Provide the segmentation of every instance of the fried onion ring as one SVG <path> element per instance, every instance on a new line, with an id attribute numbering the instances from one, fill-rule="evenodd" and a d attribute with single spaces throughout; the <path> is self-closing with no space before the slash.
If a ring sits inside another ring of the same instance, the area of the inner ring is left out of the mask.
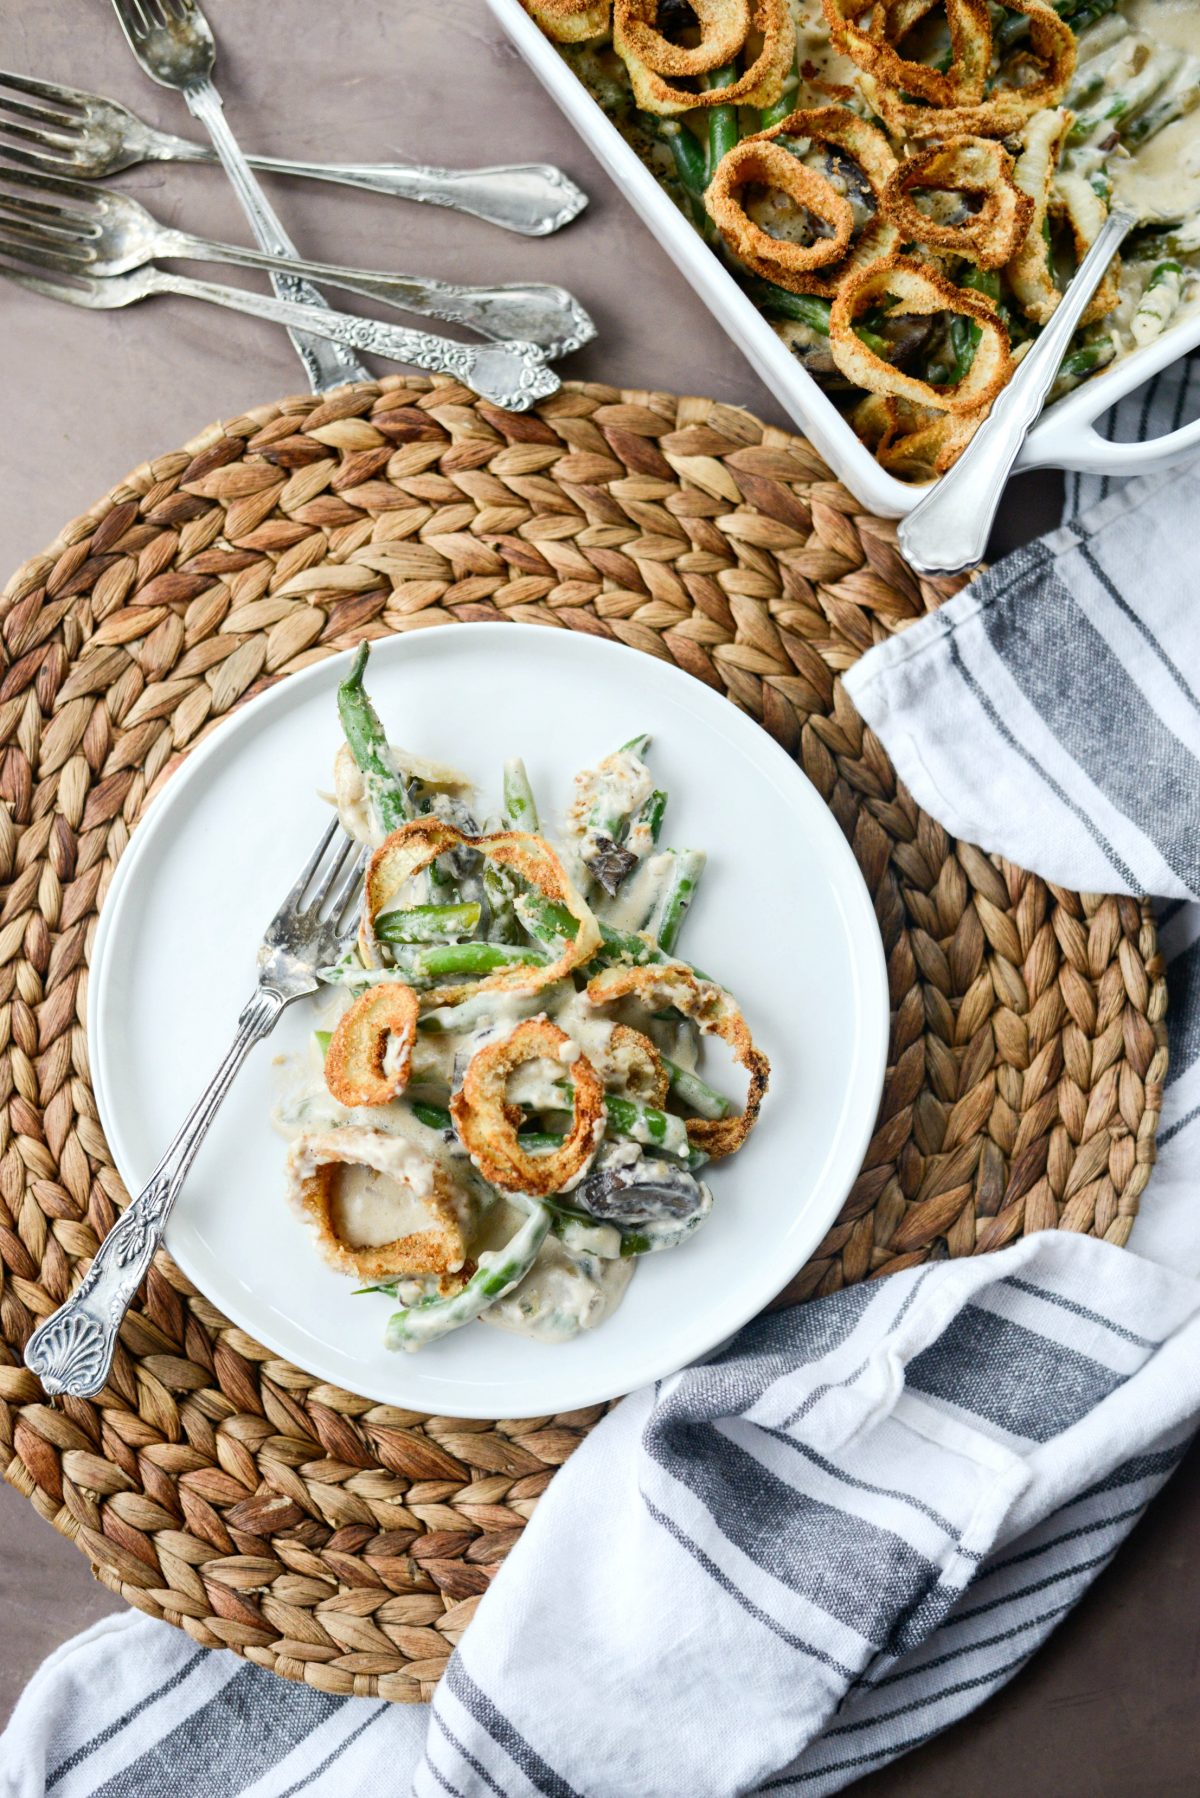
<path id="1" fill-rule="evenodd" d="M 892 394 L 939 411 L 962 415 L 990 405 L 1011 376 L 1012 368 L 1008 334 L 991 301 L 978 293 L 958 288 L 930 266 L 894 255 L 845 280 L 832 306 L 830 320 L 830 350 L 839 369 L 858 386 L 870 392 Z M 953 387 L 939 388 L 905 373 L 874 354 L 855 334 L 854 324 L 872 301 L 889 296 L 896 300 L 895 314 L 931 315 L 946 310 L 960 314 L 979 326 L 982 333 L 969 370 Z"/>
<path id="2" fill-rule="evenodd" d="M 607 36 L 610 29 L 611 0 L 522 0 L 525 9 L 547 35 L 558 42 L 571 43 L 591 41 Z"/>
<path id="3" fill-rule="evenodd" d="M 795 278 L 844 259 L 853 230 L 853 215 L 849 202 L 835 191 L 827 178 L 801 163 L 781 146 L 751 138 L 735 146 L 723 157 L 705 194 L 705 207 L 734 256 L 758 275 L 792 288 Z M 741 190 L 754 181 L 778 190 L 832 228 L 833 236 L 816 237 L 807 245 L 774 238 L 747 215 L 741 199 Z"/>
<path id="4" fill-rule="evenodd" d="M 1059 172 L 1055 178 L 1050 195 L 1049 210 L 1053 217 L 1066 219 L 1074 239 L 1076 265 L 1082 262 L 1108 216 L 1108 208 L 1089 183 L 1081 175 Z M 1114 256 L 1099 286 L 1081 317 L 1081 325 L 1090 324 L 1112 312 L 1119 303 L 1120 258 Z"/>
<path id="5" fill-rule="evenodd" d="M 607 1087 L 615 1086 L 625 1095 L 659 1110 L 665 1106 L 669 1090 L 669 1077 L 656 1047 L 644 1034 L 629 1026 L 617 1023 L 603 1048 L 593 1047 L 590 1058 Z"/>
<path id="6" fill-rule="evenodd" d="M 876 26 L 865 29 L 855 21 L 864 8 L 841 0 L 821 0 L 833 43 L 881 86 L 923 100 L 930 108 L 945 109 L 973 105 L 982 100 L 991 56 L 991 26 L 986 0 L 946 0 L 946 16 L 951 38 L 951 63 L 945 72 L 901 56 L 895 45 L 929 7 L 889 6 L 882 25 L 888 37 Z"/>
<path id="7" fill-rule="evenodd" d="M 916 482 L 929 481 L 953 464 L 971 439 L 986 415 L 986 408 L 963 414 L 940 413 L 927 406 L 915 405 L 892 394 L 870 394 L 854 410 L 850 422 L 884 469 L 902 479 Z"/>
<path id="8" fill-rule="evenodd" d="M 1043 0 L 1006 0 L 1006 8 L 1030 18 L 1030 51 L 1042 63 L 1042 76 L 1024 85 L 994 90 L 987 98 L 962 99 L 950 104 L 916 104 L 904 97 L 918 90 L 906 86 L 902 89 L 884 80 L 864 78 L 864 86 L 872 86 L 870 97 L 891 130 L 904 135 L 950 139 L 966 134 L 996 138 L 1020 131 L 1026 119 L 1039 110 L 1056 105 L 1064 96 L 1076 68 L 1076 41 L 1070 26 Z"/>
<path id="9" fill-rule="evenodd" d="M 615 0 L 612 43 L 628 72 L 636 106 L 661 117 L 715 105 L 771 106 L 780 98 L 795 57 L 795 31 L 787 0 L 749 0 L 749 32 L 761 35 L 762 47 L 743 74 L 728 87 L 692 90 L 674 85 L 667 70 L 660 70 L 639 54 L 635 40 L 661 44 L 673 60 L 685 53 L 661 39 L 655 28 L 659 0 Z M 708 0 L 705 10 L 709 17 L 731 13 L 738 0 Z"/>
<path id="10" fill-rule="evenodd" d="M 450 1112 L 459 1136 L 483 1177 L 499 1189 L 539 1197 L 567 1190 L 587 1172 L 603 1137 L 606 1121 L 603 1084 L 591 1062 L 582 1053 L 565 1063 L 560 1052 L 571 1045 L 571 1038 L 547 1018 L 526 1019 L 512 1033 L 481 1046 L 468 1062 L 461 1086 L 450 1099 Z M 572 1127 L 559 1147 L 531 1155 L 518 1139 L 519 1111 L 507 1103 L 506 1090 L 510 1075 L 523 1064 L 542 1059 L 556 1063 L 572 1081 L 574 1091 Z"/>
<path id="11" fill-rule="evenodd" d="M 694 0 L 691 9 L 700 28 L 700 43 L 693 48 L 675 44 L 661 34 L 656 25 L 658 4 L 638 4 L 638 0 L 617 0 L 622 53 L 634 56 L 657 75 L 685 78 L 700 77 L 732 62 L 742 50 L 751 29 L 750 0 Z"/>
<path id="12" fill-rule="evenodd" d="M 706 196 L 706 206 L 733 253 L 760 275 L 791 291 L 832 297 L 847 275 L 891 252 L 899 243 L 899 230 L 880 213 L 883 191 L 898 164 L 884 134 L 846 107 L 830 106 L 797 110 L 768 131 L 746 139 L 722 160 Z M 832 224 L 849 205 L 827 176 L 805 167 L 772 140 L 803 137 L 843 153 L 859 168 L 874 200 L 876 216 L 840 254 L 833 254 L 840 238 L 820 239 L 810 246 L 792 245 L 770 237 L 747 217 L 737 191 L 747 181 L 764 178 Z M 819 193 L 820 205 L 802 197 L 797 176 L 785 170 L 784 176 L 746 174 L 731 182 L 724 173 L 731 158 L 751 144 L 771 152 L 773 171 L 778 153 L 783 151 L 789 164 L 803 176 L 805 191 Z M 816 251 L 822 253 L 807 262 L 801 259 Z"/>
<path id="13" fill-rule="evenodd" d="M 391 834 L 370 859 L 365 878 L 359 948 L 368 966 L 382 966 L 380 947 L 374 931 L 374 921 L 410 878 L 426 869 L 442 853 L 465 846 L 498 863 L 511 868 L 552 902 L 565 906 L 579 924 L 574 938 L 564 939 L 558 959 L 543 965 L 514 965 L 475 979 L 430 989 L 418 995 L 422 1008 L 456 1004 L 468 996 L 488 991 L 532 993 L 563 978 L 574 967 L 592 958 L 602 938 L 595 918 L 548 843 L 537 834 L 509 831 L 469 837 L 438 816 L 429 815 L 410 821 Z"/>
<path id="14" fill-rule="evenodd" d="M 408 1084 L 419 1009 L 418 999 L 412 989 L 397 982 L 368 987 L 342 1015 L 333 1032 L 325 1058 L 325 1083 L 333 1097 L 348 1108 L 383 1105 L 395 1099 Z"/>
<path id="15" fill-rule="evenodd" d="M 638 967 L 614 966 L 593 977 L 586 990 L 587 1000 L 598 1008 L 632 995 L 652 1011 L 673 1006 L 697 1023 L 703 1033 L 718 1036 L 728 1044 L 738 1064 L 748 1072 L 747 1101 L 741 1113 L 720 1119 L 687 1119 L 688 1140 L 715 1158 L 733 1153 L 744 1141 L 756 1122 L 770 1076 L 770 1061 L 754 1043 L 740 1008 L 724 988 L 702 979 L 686 964 L 651 964 Z"/>
<path id="16" fill-rule="evenodd" d="M 1026 235 L 1034 209 L 1034 200 L 1017 186 L 1013 178 L 1013 159 L 996 139 L 964 136 L 949 144 L 927 149 L 907 159 L 891 176 L 884 191 L 883 206 L 904 239 L 969 256 L 980 268 L 1000 269 L 1013 257 Z M 918 209 L 912 194 L 917 189 L 952 191 L 980 198 L 983 204 L 960 224 L 941 224 Z"/>
<path id="17" fill-rule="evenodd" d="M 307 1132 L 291 1143 L 286 1160 L 289 1201 L 315 1232 L 322 1255 L 336 1269 L 368 1280 L 453 1273 L 462 1267 L 466 1256 L 463 1222 L 466 1206 L 446 1169 L 402 1136 L 364 1128 L 340 1127 L 324 1132 Z M 338 1174 L 355 1166 L 375 1171 L 396 1185 L 400 1220 L 423 1225 L 383 1243 L 352 1244 L 339 1231 Z"/>
<path id="18" fill-rule="evenodd" d="M 1072 123 L 1072 115 L 1066 109 L 1045 109 L 1029 118 L 1022 133 L 1022 150 L 1014 168 L 1014 181 L 1032 199 L 1033 209 L 1025 237 L 1008 266 L 1007 275 L 1013 293 L 1024 314 L 1041 326 L 1048 322 L 1061 297 L 1051 274 L 1045 228 L 1056 169 Z"/>

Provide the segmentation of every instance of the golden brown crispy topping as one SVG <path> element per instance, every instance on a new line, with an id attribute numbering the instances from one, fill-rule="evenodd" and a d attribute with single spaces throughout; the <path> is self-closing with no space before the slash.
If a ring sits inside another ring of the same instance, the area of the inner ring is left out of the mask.
<path id="1" fill-rule="evenodd" d="M 400 893 L 406 882 L 448 851 L 465 846 L 514 871 L 549 900 L 566 908 L 577 921 L 576 937 L 564 941 L 562 951 L 554 961 L 535 965 L 514 965 L 474 980 L 439 986 L 419 994 L 422 1008 L 453 1004 L 470 995 L 486 991 L 533 993 L 555 982 L 594 954 L 601 941 L 597 920 L 570 879 L 557 855 L 543 837 L 511 830 L 483 836 L 468 836 L 437 816 L 425 816 L 409 822 L 391 834 L 370 859 L 364 882 L 363 912 L 359 935 L 359 948 L 368 966 L 381 966 L 382 957 L 373 922 Z"/>
<path id="2" fill-rule="evenodd" d="M 964 137 L 910 156 L 890 177 L 883 198 L 884 209 L 905 240 L 968 256 L 984 269 L 1000 269 L 1011 259 L 1026 236 L 1034 209 L 1033 199 L 1016 185 L 1013 178 L 1014 160 L 997 140 L 977 137 Z M 920 190 L 965 194 L 982 203 L 957 223 L 941 223 L 917 207 L 913 194 Z"/>
<path id="3" fill-rule="evenodd" d="M 572 43 L 591 41 L 607 36 L 610 29 L 611 0 L 522 0 L 522 4 L 547 35 L 559 42 Z"/>
<path id="4" fill-rule="evenodd" d="M 450 1111 L 458 1134 L 485 1179 L 502 1190 L 543 1197 L 567 1189 L 586 1172 L 599 1147 L 605 1124 L 604 1086 L 590 1061 L 580 1053 L 564 1063 L 560 1051 L 571 1046 L 568 1035 L 545 1017 L 525 1020 L 510 1034 L 480 1047 L 468 1063 L 461 1087 L 451 1098 Z M 573 1124 L 560 1146 L 548 1151 L 528 1152 L 519 1141 L 520 1108 L 507 1102 L 507 1086 L 512 1073 L 527 1062 L 549 1061 L 573 1084 Z"/>
<path id="5" fill-rule="evenodd" d="M 747 1100 L 741 1113 L 720 1119 L 689 1119 L 686 1126 L 690 1142 L 718 1158 L 735 1152 L 755 1124 L 769 1080 L 770 1061 L 754 1043 L 740 1008 L 724 989 L 701 978 L 686 964 L 656 964 L 637 967 L 612 967 L 593 977 L 586 990 L 589 1002 L 598 1008 L 633 995 L 652 1012 L 673 1006 L 697 1023 L 703 1033 L 718 1036 L 728 1044 L 737 1062 L 749 1075 Z"/>
<path id="6" fill-rule="evenodd" d="M 462 1221 L 464 1206 L 446 1169 L 423 1154 L 404 1138 L 368 1129 L 341 1127 L 324 1132 L 301 1135 L 290 1147 L 286 1161 L 289 1200 L 313 1228 L 323 1256 L 335 1269 L 368 1280 L 455 1274 L 464 1264 L 466 1252 Z M 400 1222 L 419 1225 L 385 1242 L 355 1243 L 347 1239 L 346 1220 L 339 1202 L 340 1183 L 356 1169 L 380 1176 L 390 1184 Z"/>
<path id="7" fill-rule="evenodd" d="M 1012 363 L 1007 332 L 989 298 L 955 286 L 932 267 L 906 257 L 892 256 L 845 280 L 831 308 L 830 339 L 833 358 L 846 377 L 869 392 L 895 395 L 942 412 L 967 415 L 989 405 L 1011 376 Z M 979 326 L 981 334 L 971 365 L 955 386 L 939 387 L 910 375 L 874 354 L 856 335 L 854 325 L 872 303 L 888 299 L 893 302 L 891 316 L 958 313 Z"/>
<path id="8" fill-rule="evenodd" d="M 884 190 L 898 163 L 881 131 L 843 106 L 799 109 L 769 131 L 745 140 L 723 159 L 706 194 L 706 206 L 733 253 L 762 277 L 795 292 L 832 296 L 848 274 L 894 249 L 900 240 L 896 227 L 878 213 Z M 740 193 L 752 181 L 774 186 L 834 228 L 835 235 L 803 246 L 777 240 L 753 223 L 746 212 Z M 877 213 L 851 242 L 854 218 L 847 199 L 830 177 L 805 166 L 784 149 L 783 139 L 804 139 L 849 158 L 860 171 Z"/>
<path id="9" fill-rule="evenodd" d="M 333 1097 L 346 1107 L 376 1106 L 392 1102 L 407 1086 L 419 1010 L 416 994 L 404 984 L 389 982 L 373 986 L 364 991 L 340 1018 L 330 1040 L 325 1060 L 325 1082 Z"/>
<path id="10" fill-rule="evenodd" d="M 724 41 L 734 21 L 748 20 L 738 50 L 749 51 L 758 43 L 757 53 L 747 55 L 745 71 L 727 88 L 687 88 L 678 84 L 694 76 L 676 73 L 665 65 L 682 55 L 709 54 L 703 38 L 699 53 L 682 51 L 662 38 L 656 28 L 658 0 L 614 0 L 613 44 L 628 70 L 636 104 L 647 112 L 668 116 L 698 108 L 730 104 L 769 106 L 779 100 L 795 56 L 795 31 L 787 0 L 749 0 L 748 10 L 744 0 L 705 0 L 704 8 L 694 7 L 707 39 Z M 639 45 L 653 54 L 641 55 Z M 720 67 L 720 59 L 707 67 Z"/>

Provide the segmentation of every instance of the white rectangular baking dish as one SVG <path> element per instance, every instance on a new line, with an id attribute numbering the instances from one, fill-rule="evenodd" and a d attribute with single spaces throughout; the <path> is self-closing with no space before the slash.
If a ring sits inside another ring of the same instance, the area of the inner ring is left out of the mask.
<path id="1" fill-rule="evenodd" d="M 722 263 L 691 226 L 517 0 L 487 0 L 491 10 L 520 53 L 649 228 L 782 405 L 854 495 L 876 515 L 901 517 L 929 490 L 904 484 L 883 470 L 810 375 L 792 357 Z M 1168 329 L 1157 342 L 1117 361 L 1050 408 L 1029 435 L 1016 468 L 1050 467 L 1116 475 L 1140 474 L 1173 464 L 1200 444 L 1200 419 L 1160 438 L 1141 443 L 1110 443 L 1094 429 L 1094 420 L 1127 393 L 1200 344 L 1200 312 Z"/>

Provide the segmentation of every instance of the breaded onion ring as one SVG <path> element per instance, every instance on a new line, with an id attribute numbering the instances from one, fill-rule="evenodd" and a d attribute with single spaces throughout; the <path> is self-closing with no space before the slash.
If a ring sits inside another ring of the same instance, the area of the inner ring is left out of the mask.
<path id="1" fill-rule="evenodd" d="M 623 54 L 631 54 L 657 74 L 679 78 L 696 78 L 729 64 L 741 53 L 751 28 L 750 0 L 692 0 L 691 8 L 700 30 L 700 42 L 692 48 L 674 44 L 657 30 L 658 2 L 639 4 L 639 0 L 618 0 L 618 22 Z"/>
<path id="2" fill-rule="evenodd" d="M 991 25 L 986 0 L 946 0 L 946 16 L 951 38 L 951 63 L 945 72 L 901 56 L 895 45 L 928 8 L 889 7 L 882 24 L 887 37 L 876 27 L 865 29 L 855 22 L 864 7 L 841 0 L 821 0 L 834 44 L 880 85 L 921 100 L 938 109 L 973 105 L 982 99 L 991 55 Z"/>
<path id="3" fill-rule="evenodd" d="M 550 901 L 564 906 L 579 923 L 574 938 L 564 939 L 558 959 L 544 965 L 514 965 L 474 980 L 429 989 L 418 996 L 422 1008 L 454 1004 L 471 995 L 488 991 L 532 993 L 563 978 L 574 967 L 589 960 L 601 943 L 600 931 L 595 918 L 548 843 L 539 836 L 510 830 L 477 837 L 465 835 L 441 818 L 430 815 L 410 821 L 391 834 L 370 859 L 364 882 L 363 911 L 359 935 L 359 948 L 368 966 L 383 965 L 373 921 L 407 882 L 448 850 L 465 846 L 502 865 L 512 868 Z"/>
<path id="4" fill-rule="evenodd" d="M 986 408 L 963 414 L 940 413 L 927 406 L 915 405 L 892 394 L 870 394 L 856 407 L 850 417 L 855 430 L 886 470 L 902 479 L 918 482 L 930 480 L 952 465 L 970 440 L 986 415 Z"/>
<path id="5" fill-rule="evenodd" d="M 724 988 L 702 979 L 686 964 L 652 964 L 638 967 L 614 966 L 593 977 L 585 991 L 589 1002 L 598 1008 L 633 994 L 651 1011 L 673 1006 L 697 1023 L 703 1033 L 718 1036 L 728 1044 L 737 1062 L 749 1075 L 746 1104 L 740 1114 L 719 1119 L 687 1119 L 688 1140 L 714 1157 L 726 1156 L 738 1149 L 755 1124 L 769 1080 L 770 1063 L 754 1043 L 740 1008 Z"/>
<path id="6" fill-rule="evenodd" d="M 399 1095 L 408 1083 L 419 1010 L 417 995 L 406 985 L 391 982 L 367 988 L 338 1020 L 328 1047 L 324 1067 L 326 1086 L 334 1098 L 349 1108 L 387 1104 Z"/>
<path id="7" fill-rule="evenodd" d="M 1081 263 L 1108 216 L 1108 208 L 1087 180 L 1079 175 L 1060 171 L 1055 177 L 1050 196 L 1049 210 L 1052 217 L 1065 219 L 1070 227 L 1074 241 L 1076 265 Z M 1119 304 L 1120 259 L 1114 255 L 1099 286 L 1081 317 L 1081 324 L 1086 325 L 1106 316 Z"/>
<path id="8" fill-rule="evenodd" d="M 1027 232 L 1035 203 L 1013 180 L 1013 159 L 996 139 L 965 137 L 943 146 L 927 149 L 907 159 L 891 176 L 883 194 L 883 207 L 904 239 L 969 256 L 977 265 L 988 270 L 1002 268 L 1016 252 Z M 912 195 L 918 189 L 958 192 L 980 198 L 983 203 L 960 224 L 941 224 L 918 208 Z"/>
<path id="9" fill-rule="evenodd" d="M 1022 134 L 1023 149 L 1014 166 L 1014 181 L 1033 201 L 1033 209 L 1025 236 L 1006 271 L 1012 291 L 1023 312 L 1040 326 L 1048 322 L 1061 297 L 1051 274 L 1045 227 L 1057 165 L 1072 123 L 1072 114 L 1064 109 L 1045 109 L 1028 119 Z"/>
<path id="10" fill-rule="evenodd" d="M 1007 9 L 1030 17 L 1030 49 L 1042 65 L 1042 77 L 1023 85 L 997 89 L 984 99 L 921 106 L 904 97 L 916 89 L 899 88 L 885 81 L 876 81 L 871 98 L 890 129 L 906 136 L 951 138 L 965 134 L 994 137 L 1016 133 L 1035 111 L 1058 104 L 1069 86 L 1076 64 L 1076 41 L 1070 26 L 1043 0 L 1006 0 Z"/>
<path id="11" fill-rule="evenodd" d="M 898 163 L 886 138 L 879 130 L 846 107 L 832 106 L 797 110 L 768 131 L 746 140 L 722 160 L 706 195 L 706 206 L 733 253 L 761 276 L 792 291 L 832 297 L 847 275 L 891 252 L 899 243 L 899 231 L 880 211 L 883 192 Z M 782 179 L 748 173 L 731 185 L 727 200 L 722 177 L 730 158 L 754 144 L 770 150 L 773 160 L 784 147 L 772 140 L 797 137 L 834 148 L 857 164 L 871 193 L 878 213 L 840 255 L 831 254 L 840 239 L 819 239 L 809 246 L 795 246 L 770 237 L 748 218 L 738 196 L 738 188 L 748 180 L 765 179 L 832 224 L 849 204 L 827 176 L 807 168 L 786 152 L 787 160 L 804 178 L 805 191 L 820 193 L 819 205 L 802 196 L 795 175 Z M 812 251 L 821 253 L 805 262 Z"/>
<path id="12" fill-rule="evenodd" d="M 792 68 L 795 52 L 795 31 L 787 0 L 750 0 L 749 33 L 761 34 L 762 48 L 741 76 L 728 87 L 694 90 L 679 86 L 640 56 L 629 30 L 637 37 L 639 28 L 677 56 L 680 51 L 659 37 L 655 28 L 659 0 L 614 0 L 613 47 L 625 62 L 637 107 L 662 117 L 705 107 L 726 104 L 772 106 L 779 98 Z M 721 11 L 730 14 L 737 0 L 719 0 Z M 719 7 L 710 0 L 706 11 L 715 19 Z"/>
<path id="13" fill-rule="evenodd" d="M 363 1128 L 343 1127 L 323 1132 L 302 1134 L 291 1144 L 286 1160 L 289 1201 L 313 1228 L 323 1257 L 336 1269 L 368 1280 L 455 1273 L 467 1258 L 463 1224 L 466 1202 L 455 1188 L 447 1170 L 402 1136 Z M 393 1182 L 399 1190 L 398 1200 L 421 1226 L 383 1243 L 356 1245 L 346 1241 L 338 1228 L 337 1184 L 340 1170 L 356 1167 L 371 1169 Z"/>
<path id="14" fill-rule="evenodd" d="M 650 1039 L 632 1027 L 617 1023 L 604 1047 L 592 1047 L 590 1059 L 607 1087 L 615 1086 L 621 1093 L 659 1110 L 666 1104 L 670 1081 L 658 1050 Z"/>
<path id="15" fill-rule="evenodd" d="M 610 28 L 611 0 L 522 0 L 522 4 L 546 35 L 559 42 L 572 43 L 596 40 L 608 35 Z"/>
<path id="16" fill-rule="evenodd" d="M 450 1112 L 459 1136 L 484 1179 L 501 1190 L 541 1197 L 569 1189 L 587 1171 L 604 1135 L 606 1119 L 603 1083 L 590 1061 L 582 1053 L 565 1062 L 560 1052 L 571 1047 L 571 1039 L 556 1025 L 543 1017 L 524 1020 L 508 1035 L 481 1046 L 468 1063 L 461 1086 L 450 1099 Z M 508 1104 L 505 1091 L 511 1074 L 524 1063 L 544 1059 L 556 1063 L 574 1086 L 572 1127 L 559 1147 L 531 1155 L 518 1139 L 519 1109 Z"/>
<path id="17" fill-rule="evenodd" d="M 733 255 L 754 272 L 781 285 L 792 287 L 795 277 L 842 260 L 849 245 L 854 219 L 849 202 L 835 191 L 826 177 L 802 164 L 781 146 L 752 138 L 737 144 L 723 157 L 705 193 L 705 206 Z M 833 235 L 802 244 L 774 238 L 746 214 L 740 192 L 753 181 L 779 190 L 832 228 Z"/>
<path id="18" fill-rule="evenodd" d="M 978 293 L 958 288 L 929 266 L 904 257 L 890 257 L 844 281 L 830 311 L 830 349 L 837 366 L 855 385 L 875 393 L 890 393 L 941 412 L 970 413 L 990 404 L 1012 375 L 1008 335 L 990 300 Z M 896 299 L 895 314 L 931 315 L 946 310 L 960 314 L 979 326 L 982 333 L 968 372 L 954 387 L 939 388 L 905 373 L 874 354 L 855 334 L 855 322 L 874 300 L 887 296 Z"/>

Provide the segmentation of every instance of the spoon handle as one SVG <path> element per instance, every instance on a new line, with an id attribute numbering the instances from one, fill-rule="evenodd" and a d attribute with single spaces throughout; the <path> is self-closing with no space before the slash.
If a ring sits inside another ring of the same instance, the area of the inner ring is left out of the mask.
<path id="1" fill-rule="evenodd" d="M 1049 322 L 991 408 L 991 412 L 957 461 L 900 523 L 897 540 L 904 556 L 918 571 L 928 574 L 955 574 L 971 568 L 982 559 L 1001 494 L 1027 434 L 1039 414 L 1080 319 L 1118 247 L 1136 221 L 1131 214 L 1118 210 L 1110 214 L 1060 301 Z"/>

